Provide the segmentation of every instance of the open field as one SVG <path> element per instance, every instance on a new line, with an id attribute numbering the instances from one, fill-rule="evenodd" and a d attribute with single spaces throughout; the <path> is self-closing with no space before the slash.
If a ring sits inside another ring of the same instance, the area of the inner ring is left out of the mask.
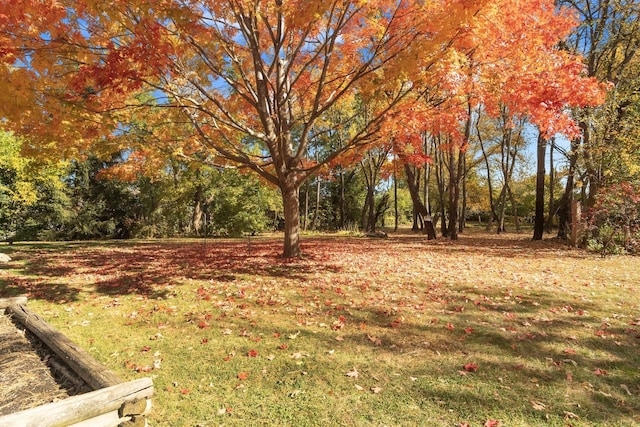
<path id="1" fill-rule="evenodd" d="M 304 238 L 304 257 L 290 262 L 279 258 L 281 244 L 278 238 L 253 238 L 248 240 L 182 240 L 17 244 L 1 248 L 14 259 L 0 268 L 0 296 L 28 295 L 30 307 L 126 380 L 151 375 L 156 387 L 152 426 L 282 425 L 422 425 L 445 426 L 499 426 L 640 426 L 640 257 L 612 257 L 604 259 L 553 241 L 531 242 L 528 236 L 471 234 L 455 242 L 440 240 L 433 242 L 411 235 L 396 235 L 384 240 L 337 236 Z"/>

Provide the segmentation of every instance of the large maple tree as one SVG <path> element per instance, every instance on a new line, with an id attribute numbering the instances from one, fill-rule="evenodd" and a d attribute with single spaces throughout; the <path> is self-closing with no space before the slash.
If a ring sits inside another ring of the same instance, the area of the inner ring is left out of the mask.
<path id="1" fill-rule="evenodd" d="M 505 3 L 516 16 L 510 22 L 519 23 L 517 13 L 538 15 L 534 7 L 523 7 L 530 2 L 510 0 L 348 1 L 264 1 L 254 0 L 206 1 L 154 0 L 100 2 L 89 0 L 62 0 L 46 2 L 35 0 L 0 0 L 0 113 L 6 126 L 30 137 L 30 150 L 38 155 L 75 157 L 90 151 L 107 155 L 118 150 L 138 150 L 137 158 L 164 155 L 177 155 L 220 165 L 248 168 L 281 189 L 285 219 L 284 257 L 300 256 L 299 228 L 299 189 L 308 177 L 327 165 L 373 144 L 392 118 L 401 124 L 402 114 L 413 114 L 416 98 L 440 105 L 444 96 L 456 105 L 475 78 L 462 79 L 461 66 L 478 51 L 490 52 L 493 42 L 506 43 L 488 24 Z M 545 120 L 552 123 L 566 104 L 566 97 L 552 99 L 576 82 L 561 82 L 560 90 L 552 91 L 539 79 L 573 59 L 558 54 L 557 61 L 537 64 L 546 70 L 530 73 L 531 62 L 524 54 L 522 71 L 527 75 L 527 106 L 521 108 L 523 114 L 549 110 Z M 308 156 L 309 146 L 344 128 L 342 143 L 321 155 Z M 514 26 L 528 53 L 538 52 L 532 46 L 550 43 L 522 25 Z M 325 116 L 354 102 L 361 106 L 327 126 Z M 552 1 L 536 1 L 548 17 L 555 14 Z M 536 102 L 546 107 L 535 111 L 528 107 Z M 441 110 L 431 109 L 430 114 L 441 114 Z M 555 35 L 562 38 L 563 27 Z"/>

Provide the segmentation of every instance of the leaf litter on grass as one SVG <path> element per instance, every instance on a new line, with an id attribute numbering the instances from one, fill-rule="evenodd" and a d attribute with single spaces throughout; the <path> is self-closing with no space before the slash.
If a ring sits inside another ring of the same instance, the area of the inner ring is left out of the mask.
<path id="1" fill-rule="evenodd" d="M 219 424 L 241 424 L 257 419 L 282 425 L 325 421 L 344 425 L 407 424 L 436 420 L 445 424 L 469 423 L 475 426 L 498 420 L 504 425 L 631 425 L 639 421 L 637 362 L 639 298 L 636 289 L 639 262 L 634 258 L 609 258 L 604 260 L 554 242 L 536 243 L 517 235 L 466 235 L 456 242 L 440 240 L 431 242 L 412 235 L 393 236 L 385 241 L 341 237 L 304 239 L 305 257 L 292 261 L 280 259 L 278 241 L 256 238 L 249 255 L 242 241 L 223 239 L 205 247 L 198 241 L 108 242 L 103 245 L 61 245 L 45 251 L 32 244 L 17 246 L 24 264 L 3 277 L 2 292 L 28 294 L 34 307 L 108 366 L 127 378 L 153 375 L 157 392 L 153 419 L 159 425 Z"/>

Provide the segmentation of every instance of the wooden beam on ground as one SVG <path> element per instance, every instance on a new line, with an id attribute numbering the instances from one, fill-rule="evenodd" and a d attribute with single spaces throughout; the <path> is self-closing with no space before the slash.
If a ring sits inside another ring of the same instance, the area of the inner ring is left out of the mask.
<path id="1" fill-rule="evenodd" d="M 149 377 L 136 380 L 116 385 L 33 408 L 0 417 L 0 425 L 4 427 L 57 427 L 78 425 L 83 426 L 115 426 L 121 423 L 125 425 L 138 422 L 146 423 L 144 416 L 150 407 L 150 402 L 144 406 L 145 413 L 120 416 L 121 409 L 126 403 L 141 400 L 148 402 L 153 393 L 153 383 Z"/>
<path id="2" fill-rule="evenodd" d="M 5 309 L 11 305 L 15 304 L 18 305 L 25 305 L 27 302 L 27 297 L 21 296 L 17 297 L 0 298 L 0 310 L 4 310 Z"/>
<path id="3" fill-rule="evenodd" d="M 113 386 L 122 382 L 120 378 L 101 364 L 60 332 L 52 327 L 36 314 L 30 311 L 22 305 L 11 304 L 5 311 L 18 321 L 34 334 L 45 344 L 65 363 L 94 390 L 102 389 L 103 388 Z"/>

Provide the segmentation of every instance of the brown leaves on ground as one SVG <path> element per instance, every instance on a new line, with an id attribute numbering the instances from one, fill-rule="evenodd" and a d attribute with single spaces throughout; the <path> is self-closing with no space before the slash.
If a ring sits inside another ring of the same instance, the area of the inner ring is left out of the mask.
<path id="1" fill-rule="evenodd" d="M 224 376 L 235 383 L 260 377 L 261 363 L 301 365 L 313 377 L 312 365 L 335 366 L 335 381 L 343 381 L 346 388 L 367 391 L 385 397 L 402 388 L 402 393 L 422 393 L 418 379 L 445 378 L 449 393 L 475 391 L 488 383 L 499 393 L 520 387 L 530 391 L 515 405 L 522 411 L 540 411 L 564 418 L 562 405 L 604 392 L 631 408 L 636 408 L 630 398 L 639 392 L 630 379 L 620 377 L 621 367 L 630 371 L 631 350 L 637 349 L 640 321 L 637 314 L 636 263 L 612 258 L 604 261 L 555 242 L 530 242 L 527 236 L 461 236 L 460 241 L 426 241 L 422 237 L 395 235 L 384 241 L 352 238 L 304 238 L 304 257 L 292 260 L 281 259 L 279 242 L 269 239 L 254 239 L 250 249 L 241 240 L 217 240 L 205 246 L 200 242 L 151 242 L 133 245 L 107 242 L 100 245 L 61 245 L 55 250 L 16 248 L 16 258 L 29 259 L 22 270 L 7 271 L 5 292 L 26 293 L 30 298 L 51 301 L 51 311 L 67 317 L 70 324 L 83 329 L 90 318 L 92 329 L 98 320 L 87 316 L 88 311 L 118 321 L 123 337 L 142 329 L 144 337 L 133 346 L 123 343 L 117 365 L 131 373 L 163 375 L 179 352 L 205 353 L 227 369 Z M 372 366 L 359 357 L 370 353 L 380 357 L 380 370 L 392 366 L 400 375 L 379 380 L 368 376 Z M 571 398 L 564 399 L 565 390 L 553 397 L 537 395 L 545 383 L 570 388 Z M 162 368 L 156 367 L 152 353 L 163 344 Z M 494 400 L 509 406 L 503 394 L 479 402 L 490 406 Z M 428 371 L 420 371 L 424 359 L 438 360 Z M 499 425 L 495 419 L 476 419 L 474 424 Z M 178 339 L 184 341 L 171 354 L 165 348 Z"/>

